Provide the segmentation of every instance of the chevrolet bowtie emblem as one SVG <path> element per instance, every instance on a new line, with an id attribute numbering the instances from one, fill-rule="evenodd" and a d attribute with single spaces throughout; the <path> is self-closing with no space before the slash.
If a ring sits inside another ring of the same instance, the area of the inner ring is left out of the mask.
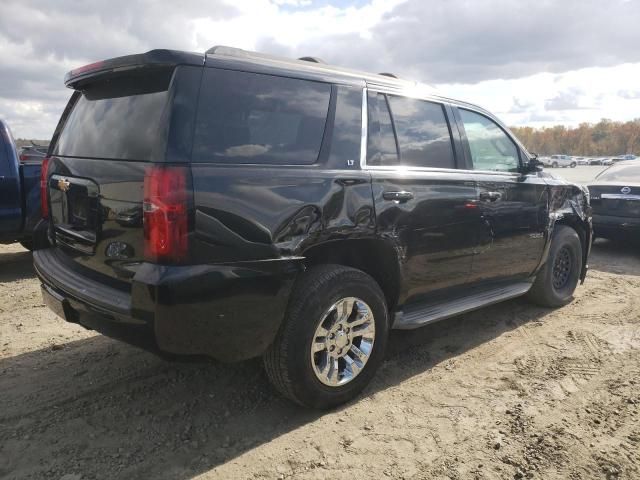
<path id="1" fill-rule="evenodd" d="M 67 179 L 63 178 L 58 180 L 58 189 L 64 192 L 67 192 L 69 189 L 71 184 Z"/>

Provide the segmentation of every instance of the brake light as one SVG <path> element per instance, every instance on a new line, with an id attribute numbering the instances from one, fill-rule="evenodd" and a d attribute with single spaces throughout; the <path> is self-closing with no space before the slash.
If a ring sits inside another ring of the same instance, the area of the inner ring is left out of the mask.
<path id="1" fill-rule="evenodd" d="M 103 61 L 99 61 L 86 65 L 82 66 L 73 70 L 70 72 L 71 76 L 75 76 L 86 73 L 92 71 L 101 69 L 105 64 L 105 62 Z"/>
<path id="2" fill-rule="evenodd" d="M 145 174 L 144 187 L 143 219 L 144 227 L 144 251 L 146 259 L 152 261 L 174 263 L 184 260 L 188 252 L 188 221 L 190 189 L 189 172 L 187 167 L 169 166 L 153 166 L 148 168 Z"/>
<path id="3" fill-rule="evenodd" d="M 47 185 L 48 177 L 48 168 L 50 159 L 49 157 L 45 157 L 42 162 L 41 166 L 40 179 L 40 193 L 41 211 L 41 215 L 43 219 L 47 219 L 49 216 L 49 211 L 47 195 L 48 191 Z"/>
<path id="4" fill-rule="evenodd" d="M 19 155 L 20 162 L 26 162 L 27 158 L 28 157 L 24 154 L 20 154 L 20 157 Z"/>

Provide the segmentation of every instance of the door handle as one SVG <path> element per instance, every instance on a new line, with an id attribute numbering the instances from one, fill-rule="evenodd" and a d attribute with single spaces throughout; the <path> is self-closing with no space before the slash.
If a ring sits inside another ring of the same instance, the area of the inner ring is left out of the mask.
<path id="1" fill-rule="evenodd" d="M 501 199 L 502 195 L 500 192 L 488 191 L 490 192 L 481 192 L 479 196 L 480 199 L 484 201 L 493 202 L 497 201 Z"/>
<path id="2" fill-rule="evenodd" d="M 414 196 L 411 192 L 405 191 L 386 191 L 382 193 L 385 200 L 394 201 L 399 203 L 403 203 L 408 201 L 414 198 Z"/>

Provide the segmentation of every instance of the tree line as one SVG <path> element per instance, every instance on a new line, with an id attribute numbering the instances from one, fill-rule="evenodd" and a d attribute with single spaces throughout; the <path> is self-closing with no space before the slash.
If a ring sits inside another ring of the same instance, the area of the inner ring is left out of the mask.
<path id="1" fill-rule="evenodd" d="M 562 125 L 542 128 L 524 127 L 512 127 L 512 131 L 525 146 L 529 152 L 534 152 L 541 155 L 564 154 L 578 156 L 608 156 L 624 154 L 633 154 L 640 155 L 640 118 L 630 121 L 622 122 L 603 119 L 595 124 L 583 123 L 573 129 Z"/>

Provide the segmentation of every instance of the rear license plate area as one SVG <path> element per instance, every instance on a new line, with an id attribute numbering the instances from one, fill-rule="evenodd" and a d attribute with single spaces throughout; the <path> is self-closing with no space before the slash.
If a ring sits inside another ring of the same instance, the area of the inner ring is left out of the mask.
<path id="1" fill-rule="evenodd" d="M 81 178 L 52 175 L 49 185 L 50 199 L 51 219 L 56 231 L 56 239 L 65 245 L 89 255 L 93 255 L 95 247 L 99 221 L 98 211 L 99 191 L 98 186 L 93 181 Z"/>

